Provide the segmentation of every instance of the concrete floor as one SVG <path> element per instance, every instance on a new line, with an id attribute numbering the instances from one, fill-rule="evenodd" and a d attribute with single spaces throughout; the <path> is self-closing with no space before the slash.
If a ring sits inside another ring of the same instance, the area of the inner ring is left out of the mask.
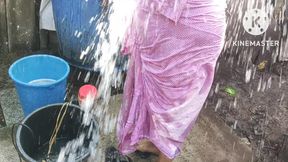
<path id="1" fill-rule="evenodd" d="M 225 125 L 224 122 L 218 119 L 212 108 L 205 108 L 201 113 L 196 124 L 189 137 L 185 143 L 183 150 L 181 154 L 174 162 L 250 162 L 252 158 L 251 148 L 249 146 L 244 140 L 240 139 L 235 135 L 233 133 L 230 128 Z M 2 105 L 6 120 L 8 125 L 4 128 L 0 128 L 0 162 L 15 162 L 19 161 L 18 155 L 13 146 L 11 139 L 11 125 L 21 120 L 23 116 L 17 97 L 16 92 L 14 88 L 8 88 L 0 91 L 0 101 Z M 111 106 L 112 112 L 117 113 L 121 102 L 121 95 L 117 95 L 112 99 Z M 136 156 L 132 154 L 131 156 L 135 162 L 142 162 L 155 161 L 156 157 L 152 157 L 146 160 L 140 159 Z M 107 144 L 111 145 L 111 141 L 115 145 L 115 135 L 114 131 L 109 137 L 106 137 Z"/>
<path id="2" fill-rule="evenodd" d="M 22 118 L 23 120 L 23 115 L 20 104 L 19 105 L 18 97 L 14 88 L 10 88 L 8 89 L 4 89 L 0 91 L 0 102 L 3 109 L 4 114 L 6 121 L 7 126 L 3 128 L 0 128 L 0 147 L 1 145 L 0 154 L 0 162 L 15 162 L 19 161 L 18 155 L 12 143 L 11 134 L 11 128 L 14 123 L 18 123 Z"/>

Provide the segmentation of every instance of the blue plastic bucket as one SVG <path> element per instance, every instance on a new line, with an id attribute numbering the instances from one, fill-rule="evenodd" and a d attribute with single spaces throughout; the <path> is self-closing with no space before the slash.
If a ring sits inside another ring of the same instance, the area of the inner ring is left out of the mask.
<path id="1" fill-rule="evenodd" d="M 89 70 L 93 70 L 95 61 L 94 55 L 99 39 L 96 28 L 96 24 L 99 18 L 102 11 L 101 0 L 52 0 L 53 11 L 57 34 L 60 45 L 61 57 L 68 61 L 71 65 L 84 69 Z M 90 47 L 87 54 L 82 58 L 80 58 L 81 52 L 86 50 L 87 47 L 92 44 L 96 44 Z"/>
<path id="2" fill-rule="evenodd" d="M 20 59 L 15 62 L 10 66 L 9 70 L 9 74 L 15 85 L 19 98 L 23 111 L 25 116 L 29 115 L 30 113 L 39 108 L 50 104 L 57 103 L 62 103 L 64 102 L 68 73 L 69 75 L 70 68 L 67 62 L 60 58 L 54 56 L 48 55 L 32 55 Z"/>

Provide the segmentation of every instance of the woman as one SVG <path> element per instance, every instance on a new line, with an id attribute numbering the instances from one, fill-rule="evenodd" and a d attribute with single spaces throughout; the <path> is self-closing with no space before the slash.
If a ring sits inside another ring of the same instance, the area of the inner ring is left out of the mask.
<path id="1" fill-rule="evenodd" d="M 124 155 L 138 150 L 144 152 L 151 152 L 159 155 L 158 162 L 171 162 L 180 152 L 182 144 L 192 128 L 209 92 L 213 81 L 216 62 L 223 46 L 226 26 L 225 19 L 225 10 L 226 4 L 224 0 L 141 0 L 139 4 L 124 46 L 124 52 L 130 54 L 130 68 L 128 72 L 124 90 L 123 103 L 120 115 L 117 132 L 119 143 L 119 149 Z"/>

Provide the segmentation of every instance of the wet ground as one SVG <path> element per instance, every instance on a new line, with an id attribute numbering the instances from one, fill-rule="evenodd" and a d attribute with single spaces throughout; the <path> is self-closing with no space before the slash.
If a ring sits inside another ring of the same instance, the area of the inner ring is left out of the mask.
<path id="1" fill-rule="evenodd" d="M 287 64 L 283 63 L 275 64 L 271 70 L 262 72 L 257 71 L 254 79 L 250 83 L 245 83 L 245 71 L 242 66 L 232 67 L 225 63 L 225 58 L 220 58 L 220 66 L 216 75 L 214 84 L 206 104 L 201 113 L 197 123 L 191 133 L 185 144 L 182 154 L 174 161 L 179 162 L 236 162 L 265 161 L 269 162 L 274 161 L 287 161 L 287 151 L 285 147 L 285 136 L 287 129 L 288 112 L 287 101 L 288 94 L 287 71 Z M 14 87 L 7 74 L 7 70 L 10 64 L 18 58 L 25 55 L 22 53 L 6 54 L 4 58 L 0 60 L 0 95 L 0 99 L 8 126 L 4 128 L 0 128 L 0 145 L 6 147 L 1 147 L 0 152 L 0 162 L 12 161 L 19 161 L 16 153 L 12 145 L 10 133 L 12 124 L 22 119 L 23 117 Z M 257 93 L 258 84 L 260 76 L 266 79 L 272 77 L 271 87 L 263 92 L 261 90 Z M 121 95 L 116 95 L 111 104 L 112 112 L 117 113 L 120 107 Z M 226 86 L 234 87 L 237 91 L 237 95 L 234 97 L 229 96 L 224 90 Z M 104 138 L 107 145 L 116 144 L 114 133 Z M 131 155 L 136 162 L 154 161 L 156 157 L 152 157 L 147 160 L 140 160 L 136 155 Z M 281 88 L 279 83 L 280 75 L 281 77 Z M 255 89 L 252 96 L 251 89 Z M 280 70 L 282 66 L 282 75 Z"/>
<path id="2" fill-rule="evenodd" d="M 223 121 L 215 116 L 215 113 L 207 108 L 202 112 L 198 121 L 185 144 L 182 154 L 174 162 L 233 162 L 251 161 L 251 150 L 247 144 L 239 138 L 232 133 L 231 129 L 224 124 Z M 16 93 L 12 87 L 6 90 L 2 90 L 3 94 L 0 98 L 10 100 L 9 104 L 3 104 L 5 116 L 7 114 L 8 126 L 0 129 L 0 145 L 5 147 L 1 147 L 0 154 L 0 161 L 7 162 L 14 162 L 19 161 L 17 153 L 15 150 L 11 141 L 11 124 L 18 121 L 22 119 L 23 116 L 21 112 L 20 106 L 18 103 Z M 111 112 L 116 113 L 119 109 L 121 99 L 121 95 L 114 96 L 110 105 Z M 104 146 L 116 146 L 115 136 L 115 132 L 112 132 L 111 134 L 102 138 L 104 142 Z M 133 154 L 129 156 L 131 156 L 135 162 L 153 162 L 158 157 L 152 156 L 147 159 L 142 159 L 137 156 Z M 1 100 L 1 103 L 7 102 L 5 100 Z M 11 113 L 10 109 L 13 109 L 13 114 L 9 114 Z"/>
<path id="3" fill-rule="evenodd" d="M 267 64 L 264 69 L 259 68 L 259 64 L 264 61 L 270 61 L 269 58 L 262 58 L 253 65 L 248 63 L 255 72 L 254 78 L 252 78 L 249 82 L 245 82 L 246 68 L 247 64 L 236 64 L 237 58 L 231 58 L 229 59 L 234 59 L 234 65 L 228 64 L 229 58 L 224 59 L 224 57 L 220 58 L 220 64 L 210 96 L 207 102 L 207 107 L 214 107 L 217 115 L 229 126 L 234 129 L 234 131 L 238 136 L 247 141 L 253 149 L 254 161 L 263 162 L 281 162 L 288 161 L 288 150 L 286 146 L 288 145 L 287 135 L 288 131 L 288 99 L 288 62 L 279 62 L 272 64 Z M 228 95 L 225 91 L 225 87 L 233 87 L 237 92 L 236 96 L 233 97 Z M 217 103 L 218 103 L 218 107 L 216 108 Z"/>

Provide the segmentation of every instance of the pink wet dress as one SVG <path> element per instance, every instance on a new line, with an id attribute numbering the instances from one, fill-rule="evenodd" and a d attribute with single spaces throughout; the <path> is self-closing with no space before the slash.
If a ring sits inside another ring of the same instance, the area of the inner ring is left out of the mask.
<path id="1" fill-rule="evenodd" d="M 215 67 L 218 58 L 223 47 L 226 27 L 225 16 L 226 0 L 140 0 L 138 7 L 124 45 L 124 52 L 130 55 L 130 63 L 124 89 L 123 101 L 119 117 L 117 129 L 117 134 L 119 142 L 119 149 L 124 155 L 135 151 L 138 142 L 143 139 L 147 139 L 154 143 L 157 148 L 168 157 L 172 159 L 176 157 L 180 152 L 182 144 L 194 125 L 198 115 L 207 97 L 213 82 Z"/>

